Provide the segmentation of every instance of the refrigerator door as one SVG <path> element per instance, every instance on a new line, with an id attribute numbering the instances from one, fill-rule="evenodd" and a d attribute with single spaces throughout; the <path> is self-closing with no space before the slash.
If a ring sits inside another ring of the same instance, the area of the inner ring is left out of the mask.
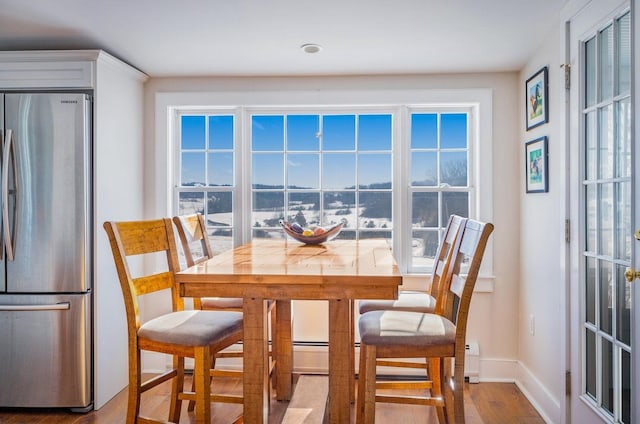
<path id="1" fill-rule="evenodd" d="M 56 407 L 87 408 L 91 402 L 91 387 L 90 322 L 91 310 L 90 293 L 73 295 L 0 295 L 0 338 L 3 344 L 0 355 L 0 407 Z"/>
<path id="2" fill-rule="evenodd" d="M 11 234 L 11 240 L 5 240 L 6 292 L 14 293 L 84 292 L 90 288 L 90 185 L 90 101 L 87 95 L 80 93 L 5 93 L 5 128 L 13 132 L 15 159 L 3 161 L 11 168 L 3 170 L 6 195 L 4 215 L 9 218 L 4 233 Z M 5 157 L 13 152 L 4 152 Z"/>

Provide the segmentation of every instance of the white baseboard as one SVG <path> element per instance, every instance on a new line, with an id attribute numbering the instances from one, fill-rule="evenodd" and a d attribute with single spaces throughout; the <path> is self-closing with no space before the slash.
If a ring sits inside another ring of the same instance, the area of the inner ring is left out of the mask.
<path id="1" fill-rule="evenodd" d="M 562 408 L 559 400 L 553 396 L 545 386 L 531 373 L 529 369 L 520 362 L 518 362 L 518 374 L 515 382 L 520 390 L 531 403 L 547 424 L 554 424 L 562 422 Z"/>

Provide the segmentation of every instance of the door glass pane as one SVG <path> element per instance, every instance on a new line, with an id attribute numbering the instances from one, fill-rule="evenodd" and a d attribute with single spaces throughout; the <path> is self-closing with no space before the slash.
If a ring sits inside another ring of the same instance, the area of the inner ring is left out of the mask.
<path id="1" fill-rule="evenodd" d="M 600 189 L 598 206 L 599 218 L 598 223 L 600 240 L 599 253 L 602 255 L 613 257 L 613 210 L 614 206 L 613 191 L 613 183 L 608 183 L 606 184 L 601 184 Z"/>
<path id="2" fill-rule="evenodd" d="M 602 356 L 601 367 L 602 395 L 602 407 L 610 413 L 613 413 L 614 401 L 614 379 L 613 348 L 612 343 L 605 339 L 602 339 Z"/>
<path id="3" fill-rule="evenodd" d="M 629 352 L 623 349 L 621 362 L 622 362 L 621 372 L 622 382 L 622 422 L 626 424 L 631 424 L 631 373 L 631 356 Z"/>
<path id="4" fill-rule="evenodd" d="M 592 180 L 597 179 L 597 162 L 598 158 L 597 153 L 597 142 L 598 138 L 597 125 L 597 111 L 592 111 L 587 113 L 585 121 L 585 143 L 586 165 L 585 167 L 586 171 L 586 180 Z"/>
<path id="5" fill-rule="evenodd" d="M 596 359 L 596 338 L 595 333 L 586 328 L 585 347 L 585 392 L 595 400 L 597 396 L 596 390 L 597 388 Z"/>
<path id="6" fill-rule="evenodd" d="M 596 93 L 596 40 L 595 37 L 586 42 L 584 46 L 585 62 L 585 107 L 593 106 L 597 102 Z"/>
<path id="7" fill-rule="evenodd" d="M 597 273 L 596 264 L 596 259 L 589 257 L 586 259 L 585 282 L 586 280 L 585 289 L 585 302 L 586 322 L 596 325 L 596 316 L 595 312 L 596 308 L 596 271 Z"/>
<path id="8" fill-rule="evenodd" d="M 629 230 L 631 227 L 631 181 L 626 181 L 616 184 L 616 201 L 615 205 L 616 219 L 616 236 L 617 244 L 615 257 L 622 260 L 631 262 L 631 250 L 632 236 Z"/>
<path id="9" fill-rule="evenodd" d="M 612 298 L 613 294 L 612 273 L 612 267 L 611 262 L 601 260 L 599 263 L 599 270 L 598 277 L 599 275 L 600 299 L 599 298 L 600 306 L 600 329 L 609 335 L 612 334 Z"/>
<path id="10" fill-rule="evenodd" d="M 595 253 L 596 251 L 597 216 L 597 185 L 591 184 L 586 186 L 585 190 L 586 220 L 585 226 L 586 234 L 586 243 L 585 250 L 589 252 Z"/>
<path id="11" fill-rule="evenodd" d="M 630 12 L 617 20 L 616 48 L 617 52 L 616 76 L 617 74 L 616 94 L 624 94 L 630 92 L 631 80 L 631 54 L 630 31 Z"/>
<path id="12" fill-rule="evenodd" d="M 631 115 L 630 96 L 616 103 L 617 109 L 617 117 L 618 123 L 617 127 L 616 164 L 616 176 L 621 177 L 629 177 L 631 172 Z"/>
<path id="13" fill-rule="evenodd" d="M 599 110 L 599 130 L 598 134 L 599 158 L 599 178 L 609 178 L 613 177 L 614 140 L 613 133 L 613 109 L 611 105 L 609 105 Z"/>
<path id="14" fill-rule="evenodd" d="M 627 282 L 624 275 L 626 267 L 625 266 L 617 265 L 617 306 L 616 310 L 617 318 L 617 326 L 618 340 L 630 347 L 631 344 L 631 292 L 631 283 Z"/>
<path id="15" fill-rule="evenodd" d="M 612 98 L 613 92 L 613 31 L 612 26 L 609 26 L 599 34 L 599 44 L 598 67 L 599 75 L 598 82 L 600 95 L 599 100 L 601 101 Z"/>

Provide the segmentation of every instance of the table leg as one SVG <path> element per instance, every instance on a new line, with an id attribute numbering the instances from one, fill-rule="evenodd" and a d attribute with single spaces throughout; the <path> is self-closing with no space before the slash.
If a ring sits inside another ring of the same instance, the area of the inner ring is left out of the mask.
<path id="1" fill-rule="evenodd" d="M 276 361 L 275 367 L 276 377 L 276 396 L 277 400 L 290 400 L 292 395 L 292 380 L 293 358 L 292 325 L 292 309 L 291 300 L 276 300 L 276 313 L 277 339 L 273 342 L 275 343 Z"/>
<path id="2" fill-rule="evenodd" d="M 243 387 L 244 405 L 243 409 L 244 423 L 261 424 L 268 423 L 269 400 L 268 377 L 268 337 L 266 316 L 267 312 L 265 299 L 255 298 L 245 298 L 243 304 L 243 366 L 244 370 L 243 377 Z"/>
<path id="3" fill-rule="evenodd" d="M 352 353 L 350 353 L 351 333 L 350 327 L 351 323 L 349 317 L 350 309 L 350 300 L 329 300 L 329 409 L 329 423 L 336 424 L 342 424 L 350 422 L 350 407 L 351 399 L 350 390 L 352 377 L 350 374 L 352 367 L 350 360 Z"/>

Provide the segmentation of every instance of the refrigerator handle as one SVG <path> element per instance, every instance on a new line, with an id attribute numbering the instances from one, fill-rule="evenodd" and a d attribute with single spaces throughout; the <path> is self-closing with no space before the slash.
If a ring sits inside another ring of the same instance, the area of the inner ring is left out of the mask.
<path id="1" fill-rule="evenodd" d="M 0 128 L 0 145 L 2 149 L 0 153 L 0 178 L 2 178 L 3 172 L 2 173 L 4 161 L 3 158 L 6 151 L 4 130 Z M 4 227 L 4 221 L 3 217 L 0 217 L 0 260 L 4 260 L 4 239 L 2 235 Z M 4 196 L 0 200 L 0 211 L 4 206 Z"/>
<path id="2" fill-rule="evenodd" d="M 16 169 L 15 144 L 13 138 L 13 133 L 11 129 L 8 129 L 6 134 L 3 152 L 4 154 L 2 161 L 2 221 L 4 245 L 5 245 L 7 260 L 12 261 L 14 260 L 14 235 L 10 229 L 9 214 L 9 204 L 8 200 L 9 194 L 9 163 L 10 157 L 13 157 L 14 184 L 16 184 Z M 14 221 L 14 229 L 16 223 Z"/>
<path id="3" fill-rule="evenodd" d="M 70 302 L 60 302 L 62 303 L 50 304 L 45 304 L 25 305 L 21 304 L 15 305 L 0 305 L 0 311 L 39 311 L 62 310 L 70 310 Z"/>

